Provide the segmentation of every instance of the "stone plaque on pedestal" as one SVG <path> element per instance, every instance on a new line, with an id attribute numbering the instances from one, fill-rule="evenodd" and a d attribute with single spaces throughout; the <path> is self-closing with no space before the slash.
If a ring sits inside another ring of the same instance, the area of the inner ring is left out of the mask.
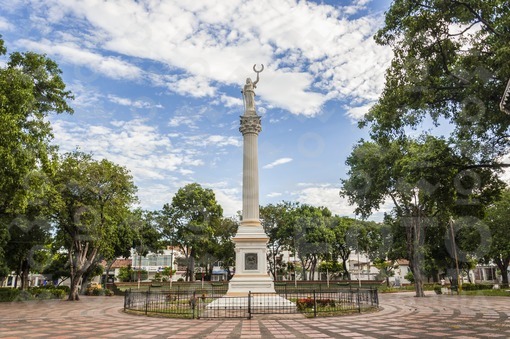
<path id="1" fill-rule="evenodd" d="M 258 260 L 257 253 L 245 253 L 245 270 L 257 270 L 258 268 Z"/>

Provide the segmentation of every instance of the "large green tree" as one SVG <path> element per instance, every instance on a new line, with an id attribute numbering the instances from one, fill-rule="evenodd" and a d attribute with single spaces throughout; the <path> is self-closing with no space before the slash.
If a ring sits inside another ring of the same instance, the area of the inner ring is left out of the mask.
<path id="1" fill-rule="evenodd" d="M 377 43 L 392 47 L 394 57 L 387 71 L 385 87 L 378 101 L 360 123 L 361 127 L 369 126 L 373 143 L 365 146 L 357 146 L 348 161 L 351 165 L 351 176 L 344 187 L 351 192 L 350 201 L 358 205 L 358 212 L 365 213 L 376 208 L 388 197 L 393 201 L 395 224 L 406 230 L 407 251 L 416 280 L 417 295 L 423 294 L 420 290 L 423 259 L 436 254 L 424 247 L 428 227 L 444 235 L 451 218 L 483 217 L 484 209 L 496 196 L 503 186 L 500 181 L 494 179 L 494 172 L 509 165 L 502 162 L 502 156 L 508 152 L 510 144 L 508 134 L 510 119 L 499 111 L 499 103 L 510 75 L 510 30 L 510 8 L 505 0 L 422 0 L 395 0 L 386 14 L 384 27 L 379 30 L 375 37 Z M 435 141 L 423 135 L 445 133 L 445 141 Z M 377 161 L 359 160 L 364 155 L 373 155 Z M 380 171 L 373 169 L 370 165 L 383 166 Z M 382 157 L 373 152 L 378 149 L 384 153 Z M 433 129 L 442 124 L 448 128 Z M 393 189 L 381 195 L 388 187 Z M 432 130 L 423 130 L 424 125 Z"/>
<path id="2" fill-rule="evenodd" d="M 161 228 L 164 237 L 180 247 L 186 258 L 188 263 L 186 279 L 195 281 L 195 262 L 201 256 L 206 255 L 218 228 L 221 224 L 223 210 L 216 200 L 214 192 L 210 189 L 205 189 L 196 183 L 191 183 L 179 189 L 173 198 L 171 204 L 165 204 L 160 212 L 161 218 Z"/>
<path id="3" fill-rule="evenodd" d="M 499 110 L 499 104 L 510 75 L 510 29 L 510 7 L 507 0 L 395 0 L 386 14 L 384 27 L 379 30 L 375 37 L 377 43 L 391 47 L 395 55 L 386 74 L 386 84 L 380 99 L 361 123 L 362 127 L 369 124 L 372 138 L 378 141 L 408 136 L 409 128 L 419 129 L 426 120 L 453 127 L 450 140 L 456 153 L 470 159 L 469 164 L 453 162 L 448 165 L 461 169 L 483 167 L 501 167 L 509 164 L 502 164 L 500 156 L 508 152 L 510 144 L 509 132 L 510 118 Z M 448 133 L 448 129 L 442 129 L 441 133 Z"/>
<path id="4" fill-rule="evenodd" d="M 415 278 L 416 296 L 423 296 L 423 279 L 425 260 L 428 254 L 426 243 L 428 229 L 445 235 L 451 215 L 460 216 L 471 215 L 481 218 L 485 206 L 493 200 L 502 185 L 491 169 L 481 168 L 475 173 L 470 171 L 459 172 L 457 168 L 450 167 L 450 163 L 465 164 L 469 162 L 467 158 L 456 154 L 445 140 L 429 136 L 416 140 L 400 140 L 383 143 L 361 141 L 356 147 L 346 161 L 349 166 L 349 178 L 343 181 L 342 194 L 348 197 L 350 203 L 356 205 L 356 212 L 365 218 L 374 211 L 378 210 L 387 199 L 393 203 L 393 208 L 388 218 L 392 218 L 396 229 L 405 235 L 406 250 L 405 252 Z"/>
<path id="5" fill-rule="evenodd" d="M 269 270 L 276 281 L 277 271 L 282 269 L 283 262 L 279 260 L 281 253 L 284 249 L 290 249 L 293 244 L 292 239 L 293 233 L 293 229 L 291 225 L 292 219 L 290 211 L 292 211 L 295 206 L 288 202 L 282 202 L 275 205 L 271 204 L 260 207 L 260 219 L 265 232 L 269 238 L 267 245 L 267 258 L 269 265 Z"/>
<path id="6" fill-rule="evenodd" d="M 301 264 L 303 280 L 314 280 L 314 276 L 319 264 L 320 260 L 326 260 L 330 258 L 331 249 L 335 239 L 334 234 L 329 226 L 329 222 L 331 217 L 331 213 L 326 207 L 318 207 L 304 204 L 295 207 L 290 212 L 292 221 L 285 226 L 289 227 L 291 232 L 292 246 L 296 252 L 297 257 Z"/>
<path id="7" fill-rule="evenodd" d="M 114 254 L 117 246 L 115 242 L 117 238 L 116 233 L 120 232 L 125 219 L 129 217 L 131 205 L 136 201 L 135 193 L 136 188 L 127 170 L 106 160 L 96 161 L 90 155 L 78 152 L 74 152 L 65 155 L 62 160 L 55 176 L 55 182 L 60 193 L 61 207 L 56 214 L 56 223 L 58 230 L 58 237 L 68 254 L 70 266 L 71 287 L 69 296 L 69 300 L 78 300 L 78 285 L 82 277 L 96 261 L 97 257 L 101 255 L 110 259 Z M 127 245 L 131 245 L 131 240 Z"/>
<path id="8" fill-rule="evenodd" d="M 52 160 L 56 149 L 50 145 L 52 134 L 50 124 L 46 118 L 51 114 L 72 113 L 72 109 L 67 102 L 73 98 L 61 78 L 61 72 L 56 63 L 42 55 L 31 52 L 20 53 L 14 52 L 8 56 L 7 64 L 0 66 L 0 232 L 0 271 L 5 273 L 7 268 L 22 272 L 24 277 L 22 281 L 26 282 L 30 263 L 29 257 L 33 247 L 43 245 L 48 231 L 48 223 L 45 215 L 52 199 L 49 183 L 45 178 L 51 175 L 54 169 Z M 9 266 L 5 259 L 5 246 L 16 250 L 16 254 L 11 257 Z M 7 51 L 0 35 L 0 55 L 5 55 Z M 22 286 L 27 287 L 25 282 Z"/>
<path id="9" fill-rule="evenodd" d="M 500 270 L 502 277 L 502 285 L 507 288 L 509 284 L 508 275 L 508 270 L 510 263 L 510 190 L 506 189 L 503 193 L 501 199 L 489 207 L 485 221 L 489 227 L 491 236 L 490 248 L 486 254 L 487 258 L 495 263 Z"/>

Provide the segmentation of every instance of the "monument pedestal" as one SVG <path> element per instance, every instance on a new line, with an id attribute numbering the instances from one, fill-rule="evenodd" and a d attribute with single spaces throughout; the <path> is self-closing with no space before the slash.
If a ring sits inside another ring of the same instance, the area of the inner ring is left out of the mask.
<path id="1" fill-rule="evenodd" d="M 236 260 L 235 273 L 233 277 L 230 281 L 227 296 L 247 296 L 248 292 L 267 293 L 275 293 L 273 281 L 267 272 L 267 259 L 266 255 L 268 238 L 258 220 L 247 220 L 242 222 L 235 237 L 233 239 L 235 244 Z"/>

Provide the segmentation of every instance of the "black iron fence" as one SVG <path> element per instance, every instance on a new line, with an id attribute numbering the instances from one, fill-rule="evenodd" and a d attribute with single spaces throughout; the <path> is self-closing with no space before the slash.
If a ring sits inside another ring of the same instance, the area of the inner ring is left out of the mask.
<path id="1" fill-rule="evenodd" d="M 279 291 L 275 294 L 267 293 L 250 293 L 246 296 L 226 296 L 224 291 L 187 292 L 173 291 L 126 291 L 123 310 L 146 315 L 154 314 L 172 317 L 189 318 L 251 318 L 255 315 L 266 314 L 301 314 L 306 317 L 333 316 L 356 313 L 377 309 L 379 305 L 377 289 L 340 289 L 324 291 L 291 289 L 283 291 Z"/>

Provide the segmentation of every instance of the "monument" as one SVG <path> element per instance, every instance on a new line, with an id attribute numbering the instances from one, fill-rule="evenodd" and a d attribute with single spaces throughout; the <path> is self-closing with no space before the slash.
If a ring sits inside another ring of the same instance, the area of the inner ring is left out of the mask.
<path id="1" fill-rule="evenodd" d="M 255 107 L 255 89 L 264 66 L 257 70 L 254 64 L 253 69 L 257 75 L 254 82 L 248 77 L 242 91 L 244 103 L 244 113 L 240 118 L 240 131 L 243 136 L 243 182 L 242 197 L 243 205 L 241 222 L 237 232 L 233 239 L 236 254 L 234 275 L 230 281 L 226 296 L 215 300 L 208 305 L 208 309 L 236 309 L 240 307 L 262 308 L 266 309 L 284 307 L 295 307 L 294 303 L 276 294 L 273 281 L 267 271 L 267 243 L 269 239 L 262 226 L 259 217 L 259 188 L 258 165 L 258 136 L 261 131 L 261 117 L 257 115 Z M 250 303 L 248 296 L 250 292 L 254 293 Z M 258 296 L 257 293 L 264 293 Z"/>
<path id="2" fill-rule="evenodd" d="M 266 245 L 269 239 L 264 231 L 259 218 L 259 194 L 258 159 L 258 136 L 261 131 L 261 118 L 257 115 L 255 107 L 255 89 L 259 79 L 259 75 L 264 69 L 263 64 L 258 71 L 255 64 L 253 68 L 256 74 L 256 80 L 247 79 L 242 91 L 244 103 L 244 113 L 241 117 L 239 129 L 243 136 L 243 179 L 242 198 L 243 204 L 241 224 L 234 238 L 236 256 L 235 273 L 229 284 L 227 296 L 247 296 L 249 292 L 275 293 L 273 282 L 267 271 Z"/>

